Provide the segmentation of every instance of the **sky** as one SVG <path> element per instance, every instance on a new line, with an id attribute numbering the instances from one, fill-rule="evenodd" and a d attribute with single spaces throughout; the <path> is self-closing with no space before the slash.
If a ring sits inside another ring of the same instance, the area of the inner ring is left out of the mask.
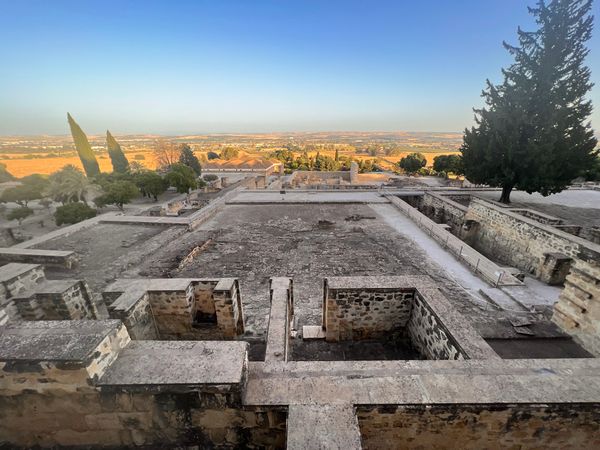
<path id="1" fill-rule="evenodd" d="M 500 81 L 500 69 L 511 61 L 501 42 L 515 43 L 517 26 L 530 30 L 534 24 L 525 7 L 534 0 L 411 0 L 377 1 L 212 0 L 128 1 L 0 0 L 0 135 L 35 134 L 68 134 L 66 115 L 69 111 L 86 132 L 145 133 L 169 134 L 309 131 L 460 131 L 473 124 L 473 107 L 482 106 L 481 91 L 487 78 Z M 591 53 L 588 61 L 595 84 L 600 84 L 600 31 L 589 42 Z M 591 92 L 592 101 L 600 108 L 599 85 Z M 593 114 L 591 123 L 600 129 L 600 109 Z M 593 12 L 600 17 L 598 0 Z"/>

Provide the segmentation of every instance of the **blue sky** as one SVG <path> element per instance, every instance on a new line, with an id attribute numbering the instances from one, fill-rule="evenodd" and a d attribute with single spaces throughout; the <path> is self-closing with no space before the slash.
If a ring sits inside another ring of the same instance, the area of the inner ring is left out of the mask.
<path id="1" fill-rule="evenodd" d="M 66 111 L 70 112 L 87 132 L 144 133 L 179 134 L 193 133 L 346 130 L 461 131 L 472 123 L 472 107 L 481 105 L 480 93 L 486 78 L 500 80 L 500 68 L 511 61 L 500 42 L 515 42 L 517 25 L 530 29 L 533 24 L 525 6 L 533 1 L 516 0 L 276 1 L 224 0 L 200 1 L 61 1 L 0 0 L 0 134 L 67 134 Z M 592 52 L 588 61 L 597 85 L 600 80 L 600 30 L 589 43 Z M 600 108 L 600 86 L 592 92 L 593 102 Z M 600 128 L 600 109 L 591 119 Z"/>

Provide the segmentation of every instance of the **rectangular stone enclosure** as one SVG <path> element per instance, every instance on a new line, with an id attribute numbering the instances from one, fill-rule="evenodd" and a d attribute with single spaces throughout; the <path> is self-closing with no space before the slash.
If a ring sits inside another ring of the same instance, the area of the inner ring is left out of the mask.
<path id="1" fill-rule="evenodd" d="M 326 342 L 333 342 L 388 339 L 391 335 L 400 340 L 408 340 L 410 344 L 419 354 L 422 359 L 466 359 L 470 357 L 453 331 L 489 355 L 487 346 L 477 334 L 443 297 L 437 290 L 432 290 L 427 277 L 336 277 L 326 279 L 324 283 L 323 322 Z M 452 314 L 439 314 L 443 310 Z"/>

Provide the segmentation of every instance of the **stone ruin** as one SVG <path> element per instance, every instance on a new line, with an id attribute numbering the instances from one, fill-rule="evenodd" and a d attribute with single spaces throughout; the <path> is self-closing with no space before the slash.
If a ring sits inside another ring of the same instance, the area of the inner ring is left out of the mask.
<path id="1" fill-rule="evenodd" d="M 504 358 L 473 323 L 476 306 L 465 308 L 449 295 L 470 295 L 446 289 L 438 274 L 337 275 L 314 276 L 321 285 L 320 320 L 298 327 L 298 317 L 306 294 L 294 276 L 272 276 L 260 294 L 269 308 L 264 341 L 251 335 L 247 316 L 261 314 L 245 301 L 248 286 L 238 277 L 120 277 L 104 284 L 99 292 L 92 292 L 85 280 L 72 278 L 73 254 L 49 254 L 45 249 L 7 249 L 3 257 L 19 259 L 0 267 L 0 444 L 6 448 L 73 447 L 360 449 L 415 448 L 595 448 L 600 440 L 600 376 L 599 347 L 600 249 L 597 244 L 533 214 L 514 211 L 462 192 L 409 191 L 370 197 L 403 215 L 488 288 L 482 289 L 492 302 L 510 294 L 517 305 L 532 279 L 547 285 L 565 285 L 547 320 L 538 329 L 557 325 L 584 348 L 588 357 Z M 188 234 L 227 207 L 224 202 L 183 222 L 156 222 L 153 217 L 117 219 L 112 225 L 147 220 L 147 226 L 179 227 Z M 363 357 L 361 346 L 374 344 L 394 350 Z M 335 233 L 334 221 L 318 233 Z M 528 322 L 513 324 L 519 332 L 525 332 Z M 530 317 L 530 310 L 516 316 Z M 312 359 L 304 357 L 316 348 Z"/>

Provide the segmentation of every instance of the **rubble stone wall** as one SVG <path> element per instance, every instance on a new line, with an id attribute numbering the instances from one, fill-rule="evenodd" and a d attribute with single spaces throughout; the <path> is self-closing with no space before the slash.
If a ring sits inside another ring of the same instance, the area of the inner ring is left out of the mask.
<path id="1" fill-rule="evenodd" d="M 544 253 L 551 252 L 561 253 L 572 258 L 576 258 L 585 244 L 584 240 L 562 232 L 551 227 L 503 209 L 479 199 L 473 199 L 471 203 L 465 219 L 477 221 L 478 226 L 474 227 L 475 234 L 469 237 L 469 244 L 484 254 L 493 255 L 495 259 L 525 271 L 536 276 L 540 274 L 545 257 Z"/>
<path id="2" fill-rule="evenodd" d="M 332 342 L 349 340 L 376 339 L 385 336 L 389 331 L 405 327 L 409 321 L 414 297 L 414 289 L 328 289 L 326 303 L 326 340 Z"/>
<path id="3" fill-rule="evenodd" d="M 464 449 L 509 448 L 570 449 L 577 450 L 597 447 L 600 437 L 600 432 L 597 424 L 600 419 L 600 409 L 598 404 L 566 404 L 556 405 L 459 405 L 387 406 L 361 406 L 356 409 L 361 431 L 363 450 L 379 449 L 418 448 L 436 449 L 459 448 Z"/>
<path id="4" fill-rule="evenodd" d="M 462 226 L 468 208 L 458 203 L 447 197 L 436 194 L 425 192 L 416 202 L 415 206 L 419 211 L 438 223 L 446 224 L 450 226 L 450 232 L 456 236 L 460 236 Z"/>
<path id="5" fill-rule="evenodd" d="M 419 294 L 416 292 L 413 302 L 412 310 L 408 324 L 408 332 L 413 346 L 427 359 L 437 360 L 444 359 L 461 360 L 466 358 L 464 354 L 454 339 L 439 319 Z"/>

